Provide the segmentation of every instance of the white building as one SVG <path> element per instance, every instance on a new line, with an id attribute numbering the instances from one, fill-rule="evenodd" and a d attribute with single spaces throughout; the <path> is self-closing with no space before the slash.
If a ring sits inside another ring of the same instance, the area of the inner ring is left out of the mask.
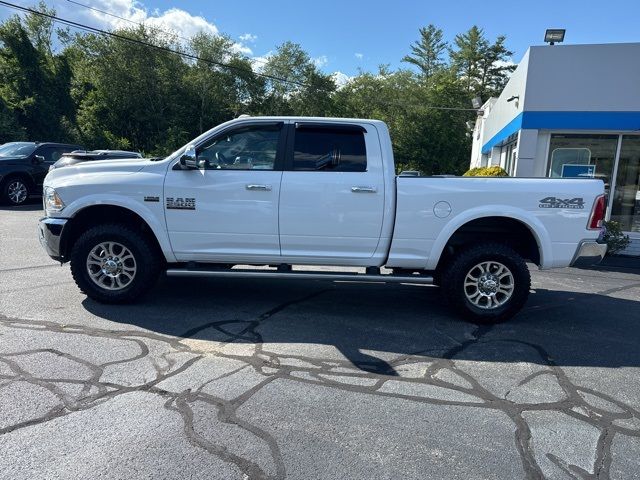
<path id="1" fill-rule="evenodd" d="M 640 43 L 621 44 L 536 46 L 529 48 L 500 96 L 487 100 L 474 128 L 471 167 L 501 165 L 511 176 L 561 177 L 590 176 L 603 179 L 608 195 L 607 219 L 618 221 L 632 239 L 632 245 L 623 253 L 640 255 Z"/>

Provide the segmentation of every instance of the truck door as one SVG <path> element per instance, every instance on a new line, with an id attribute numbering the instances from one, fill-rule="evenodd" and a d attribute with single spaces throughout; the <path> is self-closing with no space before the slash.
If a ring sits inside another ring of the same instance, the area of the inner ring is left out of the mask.
<path id="1" fill-rule="evenodd" d="M 381 155 L 377 132 L 373 126 L 366 127 L 341 123 L 325 123 L 299 122 L 290 126 L 286 159 L 280 195 L 280 234 L 281 252 L 284 257 L 299 257 L 301 261 L 320 262 L 335 259 L 336 263 L 360 265 L 366 264 L 365 259 L 373 256 L 381 236 L 384 208 L 384 179 Z"/>
<path id="2" fill-rule="evenodd" d="M 178 161 L 170 167 L 165 180 L 164 191 L 165 216 L 171 244 L 176 258 L 180 261 L 201 261 L 224 262 L 227 257 L 235 262 L 243 260 L 249 262 L 280 256 L 278 224 L 278 206 L 286 130 L 283 122 L 259 123 L 237 125 L 228 130 L 218 133 L 196 145 L 196 156 L 200 169 L 183 170 Z"/>

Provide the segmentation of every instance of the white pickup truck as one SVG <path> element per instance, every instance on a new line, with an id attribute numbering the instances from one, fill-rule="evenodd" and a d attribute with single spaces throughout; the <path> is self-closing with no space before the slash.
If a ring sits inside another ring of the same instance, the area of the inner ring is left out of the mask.
<path id="1" fill-rule="evenodd" d="M 261 277 L 391 282 L 439 285 L 451 306 L 475 321 L 494 322 L 509 318 L 524 305 L 531 285 L 526 260 L 544 269 L 599 262 L 607 249 L 599 240 L 605 208 L 604 187 L 602 180 L 396 176 L 389 131 L 382 121 L 357 119 L 274 117 L 241 117 L 213 128 L 166 158 L 158 160 L 111 160 L 90 162 L 51 171 L 44 181 L 44 205 L 46 216 L 39 222 L 40 241 L 52 259 L 70 263 L 74 280 L 88 296 L 100 302 L 117 303 L 132 301 L 151 288 L 162 270 L 172 276 Z M 308 266 L 362 267 L 325 270 Z"/>

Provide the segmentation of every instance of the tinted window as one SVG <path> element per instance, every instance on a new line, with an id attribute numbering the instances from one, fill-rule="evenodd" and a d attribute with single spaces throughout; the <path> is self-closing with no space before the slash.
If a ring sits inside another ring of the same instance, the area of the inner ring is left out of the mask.
<path id="1" fill-rule="evenodd" d="M 0 146 L 0 157 L 25 157 L 31 154 L 35 150 L 36 146 L 34 143 L 22 142 L 11 142 Z"/>
<path id="2" fill-rule="evenodd" d="M 60 159 L 63 153 L 71 152 L 74 149 L 69 147 L 50 146 L 46 146 L 39 149 L 35 154 L 43 156 L 46 163 L 53 163 Z"/>
<path id="3" fill-rule="evenodd" d="M 296 130 L 295 134 L 293 170 L 320 171 L 365 172 L 367 167 L 364 134 L 359 131 L 350 131 L 304 128 Z"/>
<path id="4" fill-rule="evenodd" d="M 242 128 L 216 137 L 210 142 L 199 148 L 197 154 L 198 161 L 205 169 L 268 170 L 274 170 L 281 125 L 266 125 L 264 126 L 255 126 Z"/>

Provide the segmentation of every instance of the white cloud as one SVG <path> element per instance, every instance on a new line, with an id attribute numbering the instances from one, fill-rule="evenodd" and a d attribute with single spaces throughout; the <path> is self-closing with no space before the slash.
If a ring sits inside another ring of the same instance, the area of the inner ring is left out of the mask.
<path id="1" fill-rule="evenodd" d="M 246 56 L 251 56 L 253 53 L 252 49 L 249 47 L 240 43 L 234 43 L 231 49 L 235 52 L 242 54 Z"/>
<path id="2" fill-rule="evenodd" d="M 354 55 L 358 60 L 362 60 L 364 56 L 362 53 L 360 53 L 356 52 Z"/>
<path id="3" fill-rule="evenodd" d="M 495 62 L 494 62 L 493 66 L 496 67 L 500 68 L 509 67 L 517 67 L 517 65 L 512 59 L 512 58 L 507 59 L 509 60 L 499 60 Z M 509 72 L 506 72 L 508 78 L 512 75 L 513 71 Z"/>
<path id="4" fill-rule="evenodd" d="M 265 54 L 261 56 L 257 56 L 250 58 L 251 64 L 254 71 L 259 73 L 263 71 L 265 64 L 273 54 L 273 51 L 270 51 Z"/>
<path id="5" fill-rule="evenodd" d="M 163 11 L 155 10 L 151 12 L 146 9 L 143 4 L 133 0 L 85 0 L 83 3 L 93 8 L 93 10 L 76 4 L 64 2 L 59 3 L 60 15 L 95 27 L 112 29 L 130 27 L 136 23 L 141 23 L 155 27 L 161 30 L 166 30 L 181 37 L 189 38 L 200 32 L 216 35 L 220 34 L 217 26 L 207 20 L 203 16 L 195 15 L 178 8 L 173 8 Z"/>
<path id="6" fill-rule="evenodd" d="M 338 89 L 342 88 L 343 87 L 351 81 L 352 81 L 354 77 L 350 76 L 347 75 L 342 72 L 338 71 L 331 73 L 331 75 Z"/>
<path id="7" fill-rule="evenodd" d="M 179 8 L 172 8 L 162 11 L 157 9 L 152 11 L 145 8 L 144 4 L 136 0 L 82 0 L 83 4 L 91 8 L 68 2 L 61 2 L 58 6 L 61 17 L 99 28 L 108 29 L 129 28 L 138 24 L 144 24 L 175 35 L 184 42 L 198 33 L 202 32 L 212 35 L 220 35 L 218 27 L 200 15 L 194 15 L 187 11 Z M 247 33 L 239 37 L 240 41 L 235 43 L 232 48 L 234 52 L 249 56 L 253 55 L 253 51 L 246 43 L 255 41 L 258 36 Z"/>
<path id="8" fill-rule="evenodd" d="M 326 55 L 321 55 L 321 56 L 314 58 L 312 58 L 312 61 L 317 68 L 321 68 L 327 65 L 328 63 L 328 59 Z"/>
<path id="9" fill-rule="evenodd" d="M 507 60 L 499 60 L 495 62 L 494 63 L 493 65 L 497 67 L 504 67 L 517 66 L 517 64 L 510 58 Z"/>
<path id="10" fill-rule="evenodd" d="M 218 28 L 201 16 L 194 16 L 182 9 L 172 8 L 157 16 L 147 16 L 143 21 L 148 24 L 158 27 L 160 29 L 168 29 L 188 38 L 200 32 L 208 33 L 215 35 L 219 34 Z"/>
<path id="11" fill-rule="evenodd" d="M 241 35 L 238 37 L 242 42 L 251 43 L 255 42 L 257 40 L 258 36 L 250 33 L 246 33 L 242 35 Z"/>

